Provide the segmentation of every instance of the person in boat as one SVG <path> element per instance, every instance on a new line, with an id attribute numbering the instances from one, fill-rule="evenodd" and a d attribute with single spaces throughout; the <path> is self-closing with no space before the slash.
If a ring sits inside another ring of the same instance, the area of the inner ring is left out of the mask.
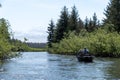
<path id="1" fill-rule="evenodd" d="M 79 56 L 83 55 L 83 50 L 79 50 L 77 54 L 77 56 Z"/>
<path id="2" fill-rule="evenodd" d="M 79 56 L 88 55 L 89 54 L 89 50 L 86 48 L 85 48 L 81 50 L 80 49 L 77 55 Z"/>
<path id="3" fill-rule="evenodd" d="M 83 49 L 83 54 L 85 55 L 89 54 L 89 50 L 86 48 Z"/>

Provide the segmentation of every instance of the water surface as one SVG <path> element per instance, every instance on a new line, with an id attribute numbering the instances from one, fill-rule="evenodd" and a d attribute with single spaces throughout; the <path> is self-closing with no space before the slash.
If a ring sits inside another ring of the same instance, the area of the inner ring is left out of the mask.
<path id="1" fill-rule="evenodd" d="M 95 58 L 93 63 L 90 63 L 78 62 L 75 56 L 62 55 L 54 54 L 49 54 L 46 52 L 24 52 L 21 57 L 17 58 L 14 58 L 8 61 L 4 61 L 3 63 L 0 63 L 0 80 L 119 80 L 120 78 L 120 59 L 116 59 L 102 58 Z"/>

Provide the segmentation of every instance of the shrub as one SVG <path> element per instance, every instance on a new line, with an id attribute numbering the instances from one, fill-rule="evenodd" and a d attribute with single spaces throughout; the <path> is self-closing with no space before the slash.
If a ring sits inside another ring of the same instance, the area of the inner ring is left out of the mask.
<path id="1" fill-rule="evenodd" d="M 100 29 L 99 27 L 99 29 L 93 32 L 89 33 L 86 31 L 85 30 L 81 31 L 82 32 L 78 35 L 80 36 L 76 36 L 73 31 L 70 35 L 69 33 L 69 37 L 65 38 L 64 39 L 59 42 L 61 43 L 57 43 L 51 44 L 54 46 L 50 49 L 48 50 L 53 53 L 68 54 L 73 54 L 75 55 L 79 50 L 84 48 L 85 47 L 89 49 L 92 54 L 97 56 L 112 57 L 119 57 L 120 55 L 120 35 L 116 32 L 109 32 L 104 29 Z"/>

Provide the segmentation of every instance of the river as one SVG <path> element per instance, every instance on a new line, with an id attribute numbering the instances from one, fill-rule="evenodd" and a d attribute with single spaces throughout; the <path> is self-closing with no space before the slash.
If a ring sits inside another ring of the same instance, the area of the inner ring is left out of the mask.
<path id="1" fill-rule="evenodd" d="M 62 55 L 54 54 L 50 54 L 46 52 L 23 52 L 21 56 L 17 58 L 14 58 L 10 60 L 5 61 L 1 63 L 0 64 L 0 80 L 120 80 L 120 59 L 101 58 L 95 58 L 93 62 L 94 63 L 90 63 L 78 62 L 75 56 Z"/>

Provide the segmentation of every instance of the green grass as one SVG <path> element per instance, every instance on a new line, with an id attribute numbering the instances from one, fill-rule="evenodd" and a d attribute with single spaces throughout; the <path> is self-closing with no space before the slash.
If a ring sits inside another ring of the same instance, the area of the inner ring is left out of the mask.
<path id="1" fill-rule="evenodd" d="M 31 52 L 29 51 L 35 52 L 39 52 L 46 51 L 46 49 L 44 48 L 29 48 L 28 51 Z"/>

